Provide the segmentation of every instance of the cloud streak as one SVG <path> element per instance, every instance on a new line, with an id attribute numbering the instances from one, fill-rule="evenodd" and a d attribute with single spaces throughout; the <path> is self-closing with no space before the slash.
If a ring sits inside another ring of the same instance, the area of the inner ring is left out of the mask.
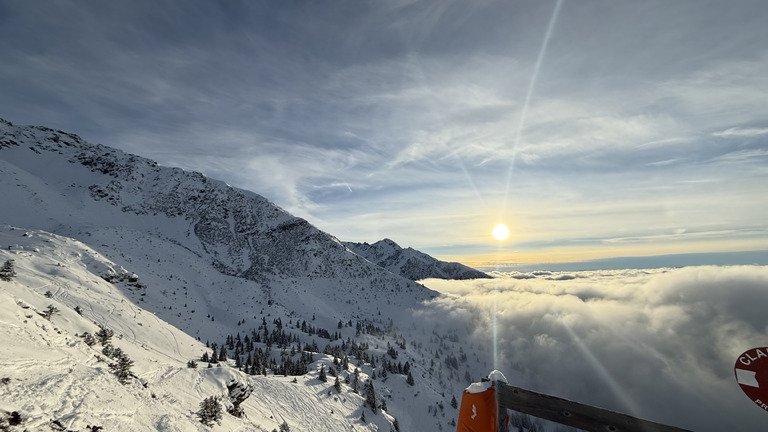
<path id="1" fill-rule="evenodd" d="M 711 135 L 721 137 L 752 137 L 757 136 L 764 135 L 768 134 L 768 128 L 742 128 L 734 127 L 720 132 L 716 132 Z"/>

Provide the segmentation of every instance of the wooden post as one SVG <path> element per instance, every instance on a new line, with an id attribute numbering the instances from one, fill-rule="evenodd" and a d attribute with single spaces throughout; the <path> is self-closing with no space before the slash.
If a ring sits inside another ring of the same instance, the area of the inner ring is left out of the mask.
<path id="1" fill-rule="evenodd" d="M 527 390 L 509 385 L 499 381 L 494 381 L 499 408 L 498 412 L 499 418 L 499 431 L 504 431 L 506 414 L 507 409 L 591 432 L 692 432 L 684 429 L 644 420 L 627 415 Z"/>

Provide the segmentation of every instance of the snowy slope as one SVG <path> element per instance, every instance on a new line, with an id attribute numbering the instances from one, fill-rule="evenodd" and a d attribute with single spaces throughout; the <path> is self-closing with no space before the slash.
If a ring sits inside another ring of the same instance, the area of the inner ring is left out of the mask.
<path id="1" fill-rule="evenodd" d="M 287 213 L 256 194 L 234 188 L 196 173 L 157 166 L 154 162 L 102 146 L 92 146 L 74 135 L 39 127 L 16 127 L 0 121 L 0 190 L 14 205 L 0 209 L 0 221 L 14 225 L 40 229 L 73 237 L 97 247 L 104 254 L 124 265 L 141 266 L 147 278 L 158 283 L 188 269 L 198 273 L 186 283 L 197 285 L 196 293 L 212 304 L 211 298 L 241 299 L 250 298 L 256 300 L 245 313 L 252 315 L 261 299 L 279 303 L 309 308 L 331 323 L 352 318 L 356 315 L 401 310 L 433 297 L 436 293 L 377 266 L 350 251 L 334 237 Z M 204 282 L 211 270 L 233 277 L 225 287 Z M 356 314 L 340 313 L 333 305 L 341 297 L 355 305 Z M 247 284 L 249 292 L 232 297 L 232 285 L 243 286 L 245 280 L 257 283 Z M 153 305 L 160 308 L 164 299 L 158 297 Z"/>
<path id="2" fill-rule="evenodd" d="M 492 278 L 489 275 L 456 262 L 444 262 L 409 247 L 404 249 L 390 239 L 384 239 L 372 244 L 349 242 L 343 242 L 352 251 L 374 263 L 394 273 L 415 281 L 431 278 L 444 279 L 473 279 Z"/>
<path id="3" fill-rule="evenodd" d="M 100 145 L 91 145 L 74 135 L 41 127 L 19 127 L 0 121 L 0 193 L 7 204 L 0 207 L 0 222 L 24 228 L 12 231 L 0 248 L 15 254 L 24 229 L 43 236 L 42 230 L 71 238 L 109 262 L 116 274 L 138 275 L 138 287 L 124 281 L 117 282 L 105 298 L 54 291 L 53 299 L 65 303 L 60 317 L 73 316 L 70 309 L 81 302 L 84 320 L 66 334 L 74 342 L 74 333 L 93 330 L 93 322 L 109 324 L 131 344 L 154 346 L 180 370 L 190 358 L 201 355 L 199 345 L 184 345 L 195 341 L 222 345 L 226 337 L 283 329 L 295 338 L 286 348 L 272 347 L 272 358 L 279 364 L 283 353 L 315 343 L 319 352 L 342 344 L 352 366 L 341 372 L 347 378 L 358 366 L 362 380 L 376 382 L 376 393 L 388 403 L 387 412 L 397 419 L 402 430 L 449 430 L 457 412 L 448 404 L 472 380 L 491 369 L 487 355 L 477 348 L 473 356 L 459 355 L 466 329 L 424 322 L 425 303 L 439 294 L 393 273 L 348 250 L 339 240 L 288 214 L 261 197 L 195 173 L 157 166 L 154 162 Z M 301 405 L 315 405 L 322 392 L 305 384 L 317 376 L 317 361 L 331 362 L 333 357 L 314 352 L 308 375 L 294 377 L 274 378 L 275 369 L 268 369 L 269 381 L 259 383 L 276 408 L 308 414 L 280 414 L 307 431 L 321 414 Z M 341 399 L 331 397 L 316 410 L 345 414 L 322 430 L 348 430 L 363 413 L 357 393 Z M 168 431 L 185 423 L 208 389 L 222 388 L 218 381 L 189 396 L 187 406 L 166 419 Z M 106 285 L 95 276 L 106 269 L 103 265 L 93 274 L 68 274 L 56 283 L 76 288 L 83 281 L 97 281 L 102 290 Z M 191 372 L 151 374 L 154 387 L 185 388 L 190 386 L 166 380 Z M 367 413 L 368 429 L 390 431 L 388 417 Z M 385 366 L 410 365 L 415 384 L 406 384 L 407 373 L 390 373 L 383 377 Z M 2 409 L 10 411 L 39 403 L 22 399 L 8 404 L 4 396 Z M 171 324 L 175 341 L 168 331 L 148 327 L 149 318 Z M 139 358 L 140 349 L 123 348 L 136 356 L 136 370 L 155 360 Z M 159 403 L 136 394 L 136 406 Z M 67 416 L 97 423 L 77 414 L 84 409 L 72 408 Z M 36 280 L 13 289 L 34 288 L 46 284 Z M 64 375 L 75 359 L 53 369 Z M 47 306 L 35 298 L 23 299 L 39 308 Z M 0 369 L 0 375 L 14 371 L 7 361 Z M 53 411 L 38 409 L 41 422 Z M 264 408 L 251 407 L 252 411 L 268 415 Z M 75 357 L 84 361 L 87 350 Z M 275 428 L 264 420 L 265 430 Z M 18 325 L 9 317 L 9 328 Z M 309 331 L 302 331 L 303 324 L 308 323 Z"/>
<path id="4" fill-rule="evenodd" d="M 341 393 L 317 379 L 316 369 L 332 362 L 328 356 L 317 355 L 310 373 L 293 382 L 292 378 L 276 376 L 248 376 L 230 366 L 187 368 L 187 359 L 196 359 L 207 350 L 204 345 L 136 305 L 115 285 L 104 280 L 104 275 L 121 275 L 124 270 L 80 242 L 43 232 L 14 229 L 6 226 L 0 232 L 0 244 L 12 246 L 0 251 L 0 261 L 13 260 L 17 276 L 10 281 L 0 281 L 0 324 L 6 348 L 0 351 L 0 377 L 9 379 L 7 384 L 0 385 L 0 408 L 8 413 L 17 411 L 23 419 L 17 430 L 36 430 L 55 426 L 54 421 L 70 430 L 88 430 L 87 426 L 102 426 L 106 430 L 135 431 L 156 430 L 179 431 L 210 430 L 199 422 L 195 414 L 201 401 L 208 396 L 228 396 L 226 384 L 233 380 L 252 383 L 256 389 L 243 405 L 247 418 L 243 419 L 224 414 L 221 424 L 223 430 L 273 430 L 284 421 L 294 428 L 312 431 L 357 430 L 390 430 L 393 417 L 383 413 L 367 413 L 367 425 L 360 422 L 363 396 L 354 393 L 345 385 Z M 79 335 L 97 332 L 102 325 L 114 330 L 113 344 L 124 351 L 134 362 L 132 371 L 136 376 L 122 386 L 107 366 L 111 360 L 101 353 L 101 345 L 88 346 Z M 59 311 L 48 320 L 38 314 L 53 304 Z"/>

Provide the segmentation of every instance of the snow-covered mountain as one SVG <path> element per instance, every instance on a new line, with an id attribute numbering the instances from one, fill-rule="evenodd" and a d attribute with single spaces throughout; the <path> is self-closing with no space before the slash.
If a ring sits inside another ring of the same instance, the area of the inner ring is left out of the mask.
<path id="1" fill-rule="evenodd" d="M 376 314 L 408 307 L 437 295 L 424 287 L 396 275 L 351 252 L 336 238 L 289 214 L 257 194 L 235 188 L 197 173 L 159 166 L 154 162 L 110 148 L 86 143 L 77 136 L 41 127 L 18 127 L 4 121 L 0 126 L 1 183 L 3 196 L 13 204 L 0 211 L 0 220 L 13 225 L 41 229 L 86 241 L 110 257 L 124 257 L 126 265 L 149 269 L 147 277 L 167 278 L 181 270 L 172 267 L 193 264 L 202 279 L 212 269 L 238 280 L 255 282 L 259 290 L 248 294 L 295 308 L 300 303 L 333 323 L 354 318 L 346 313 L 338 317 L 333 303 L 342 298 L 355 304 L 355 314 Z M 151 243 L 162 243 L 179 255 L 172 264 L 150 265 L 149 261 L 167 260 L 169 256 L 149 256 L 147 252 Z M 218 291 L 224 299 L 240 301 L 220 292 L 224 287 L 205 287 L 210 296 Z M 247 313 L 252 315 L 262 307 L 253 305 Z"/>
<path id="2" fill-rule="evenodd" d="M 440 261 L 426 254 L 409 247 L 404 249 L 390 239 L 384 239 L 372 244 L 349 242 L 343 242 L 350 250 L 372 262 L 393 272 L 411 280 L 416 281 L 430 278 L 445 279 L 457 279 L 461 280 L 491 278 L 489 275 L 459 263 Z"/>
<path id="3" fill-rule="evenodd" d="M 395 419 L 385 412 L 366 412 L 366 424 L 360 422 L 365 394 L 356 394 L 346 383 L 337 392 L 332 383 L 318 380 L 320 367 L 328 370 L 333 367 L 333 356 L 315 353 L 307 374 L 295 377 L 249 375 L 233 367 L 233 361 L 217 363 L 209 368 L 199 358 L 210 350 L 204 344 L 165 322 L 155 314 L 137 305 L 133 294 L 144 289 L 137 278 L 91 248 L 75 240 L 39 231 L 27 231 L 4 226 L 0 230 L 0 262 L 12 262 L 15 276 L 0 282 L 0 327 L 5 347 L 0 354 L 0 430 L 17 430 L 140 431 L 198 431 L 211 430 L 200 422 L 197 413 L 204 398 L 219 397 L 222 410 L 233 409 L 237 389 L 252 394 L 239 405 L 248 416 L 240 418 L 227 414 L 220 418 L 221 430 L 266 431 L 278 429 L 283 422 L 295 429 L 317 431 L 360 429 L 365 430 L 391 430 Z M 121 384 L 116 374 L 117 348 L 131 361 L 125 384 Z M 115 333 L 107 345 L 94 341 L 102 327 Z M 340 371 L 343 376 L 352 376 L 352 368 Z M 194 369 L 189 360 L 200 362 Z"/>
<path id="4" fill-rule="evenodd" d="M 336 238 L 291 215 L 260 196 L 192 172 L 158 166 L 155 162 L 101 145 L 93 145 L 72 134 L 43 127 L 20 127 L 0 120 L 0 223 L 4 224 L 0 260 L 15 260 L 18 275 L 12 282 L 2 282 L 10 312 L 0 320 L 3 335 L 36 348 L 0 354 L 0 378 L 7 374 L 10 386 L 0 386 L 4 411 L 18 411 L 32 426 L 55 420 L 72 430 L 87 430 L 84 425 L 119 424 L 116 430 L 198 430 L 194 407 L 202 396 L 225 391 L 222 382 L 256 372 L 267 373 L 256 385 L 264 394 L 251 405 L 243 404 L 251 423 L 232 423 L 231 430 L 273 430 L 276 419 L 285 418 L 299 430 L 395 430 L 395 417 L 401 430 L 441 430 L 449 426 L 457 414 L 450 402 L 472 378 L 490 369 L 482 353 L 468 358 L 458 335 L 463 329 L 435 328 L 424 321 L 426 303 L 438 294 L 355 253 Z M 135 360 L 136 375 L 154 388 L 168 388 L 167 407 L 138 387 L 107 387 L 107 361 L 94 363 L 93 347 L 81 344 L 74 333 L 94 332 L 97 325 L 113 328 L 127 347 L 116 344 Z M 365 411 L 358 396 L 340 397 L 330 382 L 316 385 L 320 364 L 348 380 L 341 395 L 359 378 L 361 383 L 373 383 L 387 414 Z M 187 371 L 184 363 L 200 356 L 206 344 L 225 350 L 231 369 L 225 372 Z M 146 422 L 123 422 L 109 411 L 124 390 L 130 393 L 128 413 L 148 413 Z M 20 306 L 20 302 L 42 312 L 48 302 L 63 312 L 48 321 Z M 68 370 L 80 370 L 81 379 L 94 384 L 71 384 Z M 36 381 L 24 380 L 28 371 L 16 368 L 16 363 L 31 365 Z M 183 397 L 170 393 L 175 388 L 190 389 Z M 30 392 L 45 391 L 49 396 L 30 396 Z M 240 345 L 250 335 L 250 350 Z M 83 315 L 72 311 L 78 305 Z"/>

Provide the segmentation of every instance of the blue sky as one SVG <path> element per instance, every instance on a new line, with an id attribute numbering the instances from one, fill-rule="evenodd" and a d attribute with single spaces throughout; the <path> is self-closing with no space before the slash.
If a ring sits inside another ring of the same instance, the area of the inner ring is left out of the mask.
<path id="1" fill-rule="evenodd" d="M 479 265 L 497 262 L 571 261 L 607 257 L 768 249 L 768 18 L 768 4 L 762 1 L 528 1 L 242 1 L 114 1 L 0 2 L 0 116 L 17 124 L 40 124 L 77 133 L 87 139 L 156 160 L 161 164 L 195 170 L 260 194 L 343 240 L 373 242 L 385 237 L 440 257 Z M 501 243 L 490 237 L 492 227 L 499 222 L 509 225 L 511 238 Z"/>

